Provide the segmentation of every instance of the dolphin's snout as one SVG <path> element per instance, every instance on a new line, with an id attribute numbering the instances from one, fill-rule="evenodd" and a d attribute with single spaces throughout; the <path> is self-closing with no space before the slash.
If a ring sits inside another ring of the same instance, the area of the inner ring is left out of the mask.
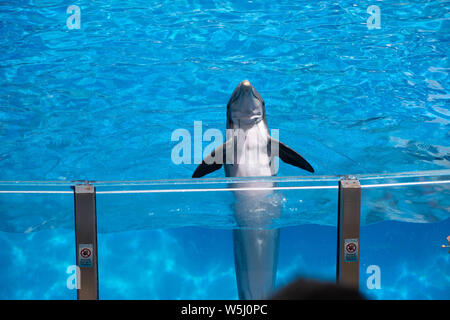
<path id="1" fill-rule="evenodd" d="M 248 80 L 244 80 L 241 84 L 243 89 L 244 89 L 245 92 L 248 92 L 250 90 L 251 86 L 250 82 Z"/>
<path id="2" fill-rule="evenodd" d="M 231 122 L 236 123 L 241 126 L 245 126 L 252 125 L 257 123 L 264 118 L 264 103 L 262 99 L 248 80 L 244 80 L 237 86 L 231 97 L 227 106 Z"/>

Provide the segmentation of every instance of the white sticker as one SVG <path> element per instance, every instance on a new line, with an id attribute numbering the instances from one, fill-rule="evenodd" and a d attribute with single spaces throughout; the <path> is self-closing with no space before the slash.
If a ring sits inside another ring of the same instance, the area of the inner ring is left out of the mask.
<path id="1" fill-rule="evenodd" d="M 93 265 L 93 245 L 91 244 L 79 244 L 79 251 L 78 249 L 79 257 L 79 267 L 92 267 Z"/>
<path id="2" fill-rule="evenodd" d="M 344 262 L 357 262 L 358 260 L 358 239 L 344 239 Z"/>

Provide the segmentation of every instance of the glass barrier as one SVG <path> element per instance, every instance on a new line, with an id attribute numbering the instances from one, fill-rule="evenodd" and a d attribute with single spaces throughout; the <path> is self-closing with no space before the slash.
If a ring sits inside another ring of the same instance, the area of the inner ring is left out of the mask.
<path id="1" fill-rule="evenodd" d="M 114 185 L 97 183 L 98 229 L 104 233 L 100 235 L 99 268 L 100 288 L 100 298 L 171 299 L 238 299 L 234 267 L 232 229 L 257 227 L 264 228 L 283 228 L 280 233 L 278 276 L 278 286 L 285 284 L 301 273 L 332 280 L 335 275 L 336 244 L 335 239 L 336 232 L 337 178 L 319 180 L 267 179 L 255 179 L 209 180 L 202 182 L 182 181 L 172 184 L 161 182 L 149 185 L 137 184 Z M 251 197 L 247 204 L 237 197 L 245 192 L 255 192 L 257 198 Z M 303 245 L 316 240 L 316 250 L 302 250 Z M 244 211 L 251 214 L 239 220 L 234 213 Z M 317 239 L 317 229 L 331 240 Z M 303 224 L 314 224 L 318 226 L 303 226 Z M 129 230 L 142 230 L 133 233 Z"/>
<path id="2" fill-rule="evenodd" d="M 99 270 L 99 290 L 101 299 L 237 299 L 233 250 L 232 231 L 258 228 L 273 229 L 280 228 L 277 286 L 282 286 L 300 275 L 335 282 L 338 191 L 338 182 L 342 176 L 324 177 L 280 177 L 145 181 L 91 181 L 96 188 Z M 407 298 L 432 299 L 449 298 L 450 284 L 444 281 L 449 258 L 448 249 L 443 249 L 450 229 L 450 170 L 358 176 L 361 186 L 360 290 L 369 298 L 384 299 L 402 299 Z M 0 183 L 0 232 L 5 248 L 2 252 L 0 299 L 76 299 L 76 290 L 71 289 L 71 268 L 75 263 L 74 203 L 72 186 L 82 181 L 60 182 L 4 182 Z"/>
<path id="3" fill-rule="evenodd" d="M 68 272 L 75 272 L 69 268 L 76 264 L 73 204 L 73 194 L 0 193 L 0 242 L 2 246 L 0 253 L 0 299 L 76 299 L 76 291 L 67 289 Z M 0 190 L 5 191 L 3 186 Z"/>
<path id="4" fill-rule="evenodd" d="M 448 276 L 449 250 L 441 247 L 448 243 L 446 239 L 450 234 L 450 176 L 446 171 L 441 174 L 432 176 L 420 175 L 403 177 L 389 176 L 381 178 L 368 178 L 359 180 L 362 188 L 361 201 L 361 232 L 360 271 L 360 289 L 368 298 L 383 299 L 448 299 L 450 295 L 450 282 Z"/>

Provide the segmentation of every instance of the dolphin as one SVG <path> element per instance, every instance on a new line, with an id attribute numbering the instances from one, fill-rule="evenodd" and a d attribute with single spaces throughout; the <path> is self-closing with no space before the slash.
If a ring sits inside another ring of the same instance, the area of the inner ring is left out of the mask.
<path id="1" fill-rule="evenodd" d="M 192 177 L 199 178 L 219 169 L 225 164 L 225 173 L 227 177 L 248 177 L 275 176 L 278 168 L 275 161 L 277 156 L 284 162 L 310 172 L 314 172 L 313 167 L 299 154 L 284 144 L 270 136 L 266 118 L 265 102 L 261 96 L 248 80 L 244 80 L 236 87 L 227 104 L 227 139 L 225 143 L 217 148 L 208 155 L 196 169 Z M 235 267 L 239 299 L 267 299 L 274 292 L 276 276 L 280 230 L 267 228 L 272 220 L 280 216 L 281 212 L 280 202 L 274 195 L 272 188 L 276 185 L 270 182 L 259 181 L 246 184 L 246 189 L 242 191 L 233 191 L 236 201 L 234 205 L 234 213 L 239 228 L 233 230 Z M 239 188 L 239 184 L 231 184 L 232 188 Z M 264 189 L 251 190 L 260 187 Z"/>

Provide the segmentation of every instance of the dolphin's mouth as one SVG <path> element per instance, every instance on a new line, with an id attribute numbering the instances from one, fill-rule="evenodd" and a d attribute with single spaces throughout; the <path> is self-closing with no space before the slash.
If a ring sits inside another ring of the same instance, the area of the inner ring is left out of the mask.
<path id="1" fill-rule="evenodd" d="M 252 116 L 248 119 L 254 122 L 260 122 L 258 121 L 262 120 L 262 114 L 258 114 L 260 113 L 257 114 Z"/>
<path id="2" fill-rule="evenodd" d="M 232 116 L 231 116 L 233 123 L 237 124 L 250 125 L 256 124 L 263 119 L 262 114 L 258 113 L 256 114 L 250 115 L 247 113 L 238 112 L 236 111 L 237 112 L 232 112 Z"/>

